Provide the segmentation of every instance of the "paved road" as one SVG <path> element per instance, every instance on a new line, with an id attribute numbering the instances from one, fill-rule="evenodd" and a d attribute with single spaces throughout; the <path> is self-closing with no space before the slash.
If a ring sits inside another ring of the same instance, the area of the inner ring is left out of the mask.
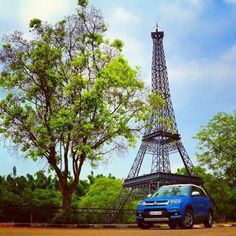
<path id="1" fill-rule="evenodd" d="M 214 227 L 210 229 L 200 228 L 199 230 L 198 228 L 190 230 L 184 230 L 154 229 L 149 230 L 133 229 L 81 229 L 75 228 L 77 229 L 72 229 L 38 228 L 32 228 L 0 227 L 0 236 L 159 236 L 157 235 L 164 236 L 236 236 L 236 227 Z"/>

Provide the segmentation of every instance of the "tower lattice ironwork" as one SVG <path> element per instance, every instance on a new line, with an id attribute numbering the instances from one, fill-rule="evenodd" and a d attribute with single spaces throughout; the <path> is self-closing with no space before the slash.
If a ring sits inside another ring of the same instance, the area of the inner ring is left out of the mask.
<path id="1" fill-rule="evenodd" d="M 151 126 L 145 130 L 145 132 L 142 138 L 142 142 L 136 157 L 128 175 L 123 184 L 123 188 L 120 195 L 114 203 L 113 208 L 108 213 L 105 220 L 106 223 L 111 223 L 115 221 L 128 200 L 132 199 L 132 197 L 142 192 L 146 194 L 156 191 L 160 185 L 178 183 L 193 183 L 199 185 L 203 183 L 194 171 L 193 165 L 182 143 L 177 126 L 173 107 L 171 99 L 168 78 L 167 69 L 164 51 L 163 42 L 164 32 L 158 31 L 158 27 L 156 31 L 151 33 L 153 44 L 152 67 L 152 91 L 157 93 L 165 100 L 166 104 L 158 109 L 157 113 L 153 112 L 151 119 Z M 187 175 L 182 175 L 171 173 L 171 168 L 169 155 L 174 152 L 179 153 L 182 161 L 186 169 Z M 139 175 L 142 164 L 146 156 L 152 156 L 151 169 L 150 174 L 143 175 Z"/>

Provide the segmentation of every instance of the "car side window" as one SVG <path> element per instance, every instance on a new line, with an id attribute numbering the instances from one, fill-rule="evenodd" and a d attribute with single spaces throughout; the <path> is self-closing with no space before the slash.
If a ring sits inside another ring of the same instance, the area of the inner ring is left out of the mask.
<path id="1" fill-rule="evenodd" d="M 198 188 L 199 192 L 200 192 L 200 196 L 202 196 L 206 197 L 206 195 L 204 191 L 200 188 Z"/>
<path id="2" fill-rule="evenodd" d="M 192 186 L 192 192 L 190 193 L 196 192 L 196 191 L 200 193 L 199 197 L 200 196 L 202 196 L 206 197 L 206 195 L 202 189 L 195 186 Z"/>

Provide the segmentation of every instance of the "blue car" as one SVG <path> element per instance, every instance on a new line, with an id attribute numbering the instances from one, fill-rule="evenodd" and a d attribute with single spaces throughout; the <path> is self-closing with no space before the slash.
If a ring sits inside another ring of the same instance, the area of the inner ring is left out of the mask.
<path id="1" fill-rule="evenodd" d="M 201 187 L 191 184 L 178 184 L 176 185 L 167 185 L 160 187 L 158 191 L 152 196 L 140 201 L 137 207 L 136 212 L 136 220 L 139 227 L 143 229 L 148 229 L 152 227 L 154 223 L 167 223 L 171 229 L 179 227 L 186 229 L 189 229 L 193 227 L 194 223 L 204 223 L 205 227 L 212 228 L 213 220 L 213 205 L 211 199 L 207 195 L 205 191 Z"/>

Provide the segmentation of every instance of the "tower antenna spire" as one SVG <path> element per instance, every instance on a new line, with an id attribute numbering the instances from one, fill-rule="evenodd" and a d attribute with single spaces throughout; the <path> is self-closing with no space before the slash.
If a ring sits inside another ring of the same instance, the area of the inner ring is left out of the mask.
<path id="1" fill-rule="evenodd" d="M 156 23 L 156 29 L 157 33 L 158 31 L 159 26 L 157 22 Z"/>

